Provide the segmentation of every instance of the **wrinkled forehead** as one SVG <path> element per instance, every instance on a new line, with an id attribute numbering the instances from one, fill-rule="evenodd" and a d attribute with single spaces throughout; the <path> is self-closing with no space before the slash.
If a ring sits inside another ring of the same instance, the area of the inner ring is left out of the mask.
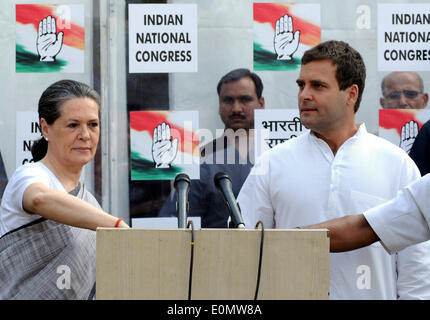
<path id="1" fill-rule="evenodd" d="M 82 118 L 94 120 L 98 120 L 100 117 L 100 112 L 98 103 L 94 100 L 88 97 L 74 97 L 64 101 L 61 105 L 61 111 L 60 118 L 64 120 L 65 119 L 82 119 Z"/>
<path id="2" fill-rule="evenodd" d="M 390 91 L 395 91 L 410 90 L 421 91 L 421 87 L 420 82 L 418 78 L 415 74 L 407 72 L 397 72 L 399 73 L 394 73 L 388 76 L 385 80 L 384 84 L 385 90 Z"/>

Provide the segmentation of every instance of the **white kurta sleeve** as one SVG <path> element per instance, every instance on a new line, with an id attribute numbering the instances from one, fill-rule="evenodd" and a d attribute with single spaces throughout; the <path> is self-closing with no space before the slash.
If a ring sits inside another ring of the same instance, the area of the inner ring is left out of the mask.
<path id="1" fill-rule="evenodd" d="M 398 299 L 430 299 L 430 241 L 426 241 L 421 243 L 410 246 L 398 252 L 397 253 L 397 293 Z M 402 186 L 409 185 L 412 181 L 416 181 L 420 176 L 419 171 L 415 164 L 408 158 L 405 163 L 409 170 L 403 170 L 407 173 L 403 180 Z M 410 226 L 411 230 L 415 230 L 413 226 Z M 416 170 L 416 174 L 414 174 L 415 168 Z M 406 164 L 411 161 L 411 164 Z"/>
<path id="2" fill-rule="evenodd" d="M 401 299 L 430 299 L 430 242 L 425 240 L 430 239 L 429 219 L 430 215 L 429 206 L 430 174 L 398 192 L 396 198 L 384 204 L 369 210 L 364 214 L 367 220 L 381 240 L 385 248 L 391 253 L 398 252 L 397 262 L 398 276 L 397 284 L 398 290 L 398 297 Z M 416 245 L 412 245 L 420 242 L 424 242 Z"/>
<path id="3" fill-rule="evenodd" d="M 366 219 L 377 234 L 388 251 L 392 253 L 399 251 L 413 244 L 425 241 L 430 239 L 430 231 L 429 227 L 430 215 L 430 173 L 399 192 L 396 198 L 383 204 L 369 210 L 364 213 Z"/>
<path id="4" fill-rule="evenodd" d="M 269 156 L 265 153 L 256 163 L 244 183 L 238 196 L 238 201 L 246 229 L 254 229 L 257 222 L 262 221 L 265 228 L 274 228 L 274 211 L 271 203 L 270 194 L 270 169 Z"/>

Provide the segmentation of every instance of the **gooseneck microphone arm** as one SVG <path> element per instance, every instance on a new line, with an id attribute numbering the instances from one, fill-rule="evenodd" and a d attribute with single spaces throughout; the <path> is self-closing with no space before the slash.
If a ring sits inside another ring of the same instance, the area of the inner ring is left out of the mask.
<path id="1" fill-rule="evenodd" d="M 236 228 L 244 229 L 245 227 L 239 206 L 236 201 L 235 197 L 232 190 L 232 183 L 230 177 L 226 173 L 222 172 L 218 172 L 214 177 L 214 183 L 217 188 L 222 194 L 228 208 L 233 226 Z"/>
<path id="2" fill-rule="evenodd" d="M 178 216 L 178 228 L 186 228 L 186 222 L 188 214 L 188 207 L 189 209 L 188 200 L 188 195 L 190 184 L 190 180 L 189 176 L 183 173 L 179 173 L 176 177 L 174 181 L 174 187 L 176 191 L 177 195 L 177 199 L 176 208 Z"/>

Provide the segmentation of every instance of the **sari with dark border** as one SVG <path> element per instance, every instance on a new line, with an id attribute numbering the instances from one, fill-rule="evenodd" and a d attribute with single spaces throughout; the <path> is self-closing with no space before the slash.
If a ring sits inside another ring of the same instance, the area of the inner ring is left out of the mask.
<path id="1" fill-rule="evenodd" d="M 63 299 L 88 299 L 94 286 L 96 277 L 96 232 L 91 230 L 73 227 L 43 218 L 41 218 L 7 233 L 0 238 L 0 299 L 52 300 Z M 78 187 L 69 193 L 99 208 L 98 202 L 81 182 Z"/>

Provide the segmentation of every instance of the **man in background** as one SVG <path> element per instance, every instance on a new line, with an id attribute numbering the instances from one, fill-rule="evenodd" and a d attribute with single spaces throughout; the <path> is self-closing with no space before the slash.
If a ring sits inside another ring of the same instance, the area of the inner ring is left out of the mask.
<path id="1" fill-rule="evenodd" d="M 381 83 L 381 89 L 383 97 L 380 98 L 380 103 L 383 109 L 393 109 L 397 108 L 402 109 L 422 109 L 426 108 L 428 100 L 428 94 L 424 92 L 424 87 L 422 78 L 416 72 L 393 72 L 384 77 Z"/>
<path id="2" fill-rule="evenodd" d="M 383 78 L 381 85 L 381 89 L 383 97 L 380 98 L 380 103 L 383 109 L 422 109 L 426 108 L 428 100 L 428 94 L 424 92 L 424 87 L 422 78 L 416 72 L 392 72 Z M 400 146 L 405 152 L 410 153 L 412 147 L 418 134 L 418 123 L 412 120 L 405 122 L 401 129 Z"/>
<path id="3" fill-rule="evenodd" d="M 191 180 L 188 199 L 189 203 L 189 216 L 201 216 L 201 228 L 226 228 L 229 215 L 229 211 L 220 192 L 214 185 L 214 176 L 219 172 L 227 173 L 231 177 L 233 193 L 236 198 L 242 185 L 249 173 L 254 162 L 253 144 L 254 114 L 254 109 L 263 109 L 265 105 L 264 97 L 262 96 L 263 84 L 259 76 L 247 69 L 235 69 L 222 77 L 217 86 L 217 91 L 219 99 L 219 115 L 225 126 L 223 135 L 207 144 L 201 148 L 200 180 Z M 177 196 L 174 188 L 168 199 L 160 210 L 159 217 L 177 216 L 176 207 Z"/>

